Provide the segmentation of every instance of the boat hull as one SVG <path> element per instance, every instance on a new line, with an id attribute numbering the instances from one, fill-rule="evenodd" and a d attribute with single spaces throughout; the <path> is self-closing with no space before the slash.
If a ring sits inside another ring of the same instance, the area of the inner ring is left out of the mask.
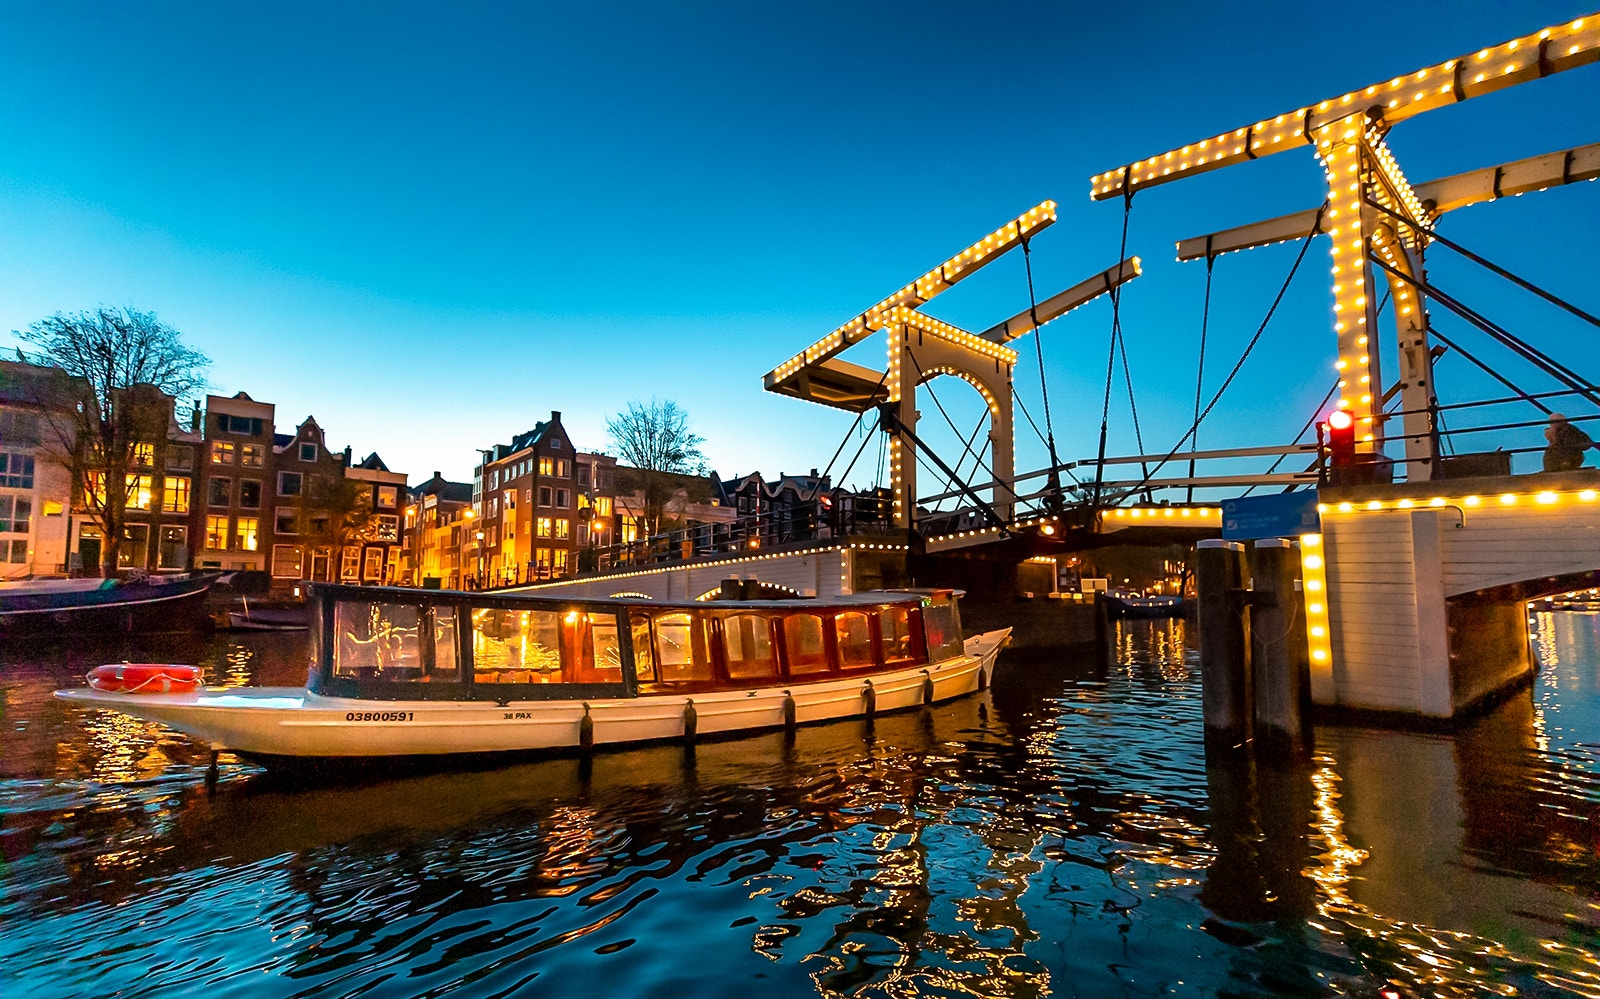
<path id="1" fill-rule="evenodd" d="M 189 630 L 201 623 L 200 608 L 215 578 L 214 573 L 187 579 L 143 585 L 122 585 L 107 589 L 45 591 L 40 593 L 14 592 L 0 593 L 0 635 L 59 633 L 66 627 L 76 632 L 141 632 Z"/>
<path id="2" fill-rule="evenodd" d="M 75 688 L 56 692 L 59 698 L 87 707 L 109 708 L 169 726 L 212 747 L 263 760 L 435 756 L 463 754 L 545 752 L 754 732 L 791 724 L 805 724 L 870 715 L 960 697 L 987 686 L 999 651 L 1009 638 L 1010 628 L 967 639 L 966 654 L 929 665 L 810 683 L 687 694 L 654 694 L 587 701 L 380 701 L 320 696 L 298 688 L 239 688 L 178 695 L 130 695 Z"/>

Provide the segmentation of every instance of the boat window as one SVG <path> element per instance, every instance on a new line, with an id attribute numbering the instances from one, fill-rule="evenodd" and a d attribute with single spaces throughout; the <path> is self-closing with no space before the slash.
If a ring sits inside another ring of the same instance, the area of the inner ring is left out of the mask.
<path id="1" fill-rule="evenodd" d="M 724 618 L 722 631 L 724 655 L 729 678 L 735 680 L 775 678 L 777 674 L 776 653 L 772 642 L 770 620 L 760 614 L 736 614 Z"/>
<path id="2" fill-rule="evenodd" d="M 656 679 L 649 618 L 645 613 L 633 612 L 630 617 L 636 678 L 641 682 L 651 682 Z"/>
<path id="3" fill-rule="evenodd" d="M 460 677 L 457 612 L 456 607 L 438 606 L 433 609 L 433 663 L 426 676 L 434 682 L 458 682 Z"/>
<path id="4" fill-rule="evenodd" d="M 874 665 L 874 659 L 872 639 L 868 616 L 865 612 L 844 612 L 836 616 L 836 633 L 840 665 L 845 668 Z"/>
<path id="5" fill-rule="evenodd" d="M 829 670 L 822 618 L 813 614 L 797 613 L 784 618 L 783 625 L 789 674 L 795 676 L 822 673 Z"/>
<path id="6" fill-rule="evenodd" d="M 922 617 L 929 660 L 935 662 L 961 655 L 964 651 L 956 605 L 949 602 L 932 601 L 924 603 Z"/>
<path id="7" fill-rule="evenodd" d="M 668 683 L 712 680 L 713 676 L 705 636 L 706 620 L 686 612 L 659 614 L 654 619 L 655 646 L 657 674 L 659 681 Z"/>
<path id="8" fill-rule="evenodd" d="M 880 634 L 883 647 L 883 658 L 885 663 L 901 663 L 915 660 L 918 652 L 912 630 L 910 608 L 902 606 L 884 608 L 879 612 Z"/>
<path id="9" fill-rule="evenodd" d="M 559 683 L 563 681 L 560 649 L 561 617 L 558 612 L 476 608 L 472 610 L 474 684 L 510 683 Z"/>
<path id="10" fill-rule="evenodd" d="M 574 678 L 578 683 L 619 683 L 623 682 L 622 663 L 622 651 L 617 616 L 613 613 L 587 613 L 573 612 L 567 617 L 577 630 L 575 646 L 579 651 L 578 662 Z"/>
<path id="11" fill-rule="evenodd" d="M 360 601 L 340 601 L 334 607 L 334 676 L 362 680 L 405 681 L 423 679 L 423 661 L 419 645 L 421 608 L 417 605 Z"/>

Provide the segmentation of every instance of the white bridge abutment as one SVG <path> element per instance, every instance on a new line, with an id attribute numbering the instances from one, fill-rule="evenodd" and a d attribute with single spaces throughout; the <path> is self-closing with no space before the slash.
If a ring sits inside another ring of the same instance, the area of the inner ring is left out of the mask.
<path id="1" fill-rule="evenodd" d="M 1312 627 L 1325 627 L 1326 636 L 1311 635 L 1313 699 L 1319 708 L 1393 714 L 1428 721 L 1449 721 L 1530 680 L 1536 666 L 1529 643 L 1526 600 L 1573 588 L 1572 581 L 1600 571 L 1600 471 L 1586 469 L 1575 472 L 1453 480 L 1322 490 L 1320 554 L 1305 549 L 1306 579 L 1325 574 L 1326 612 L 1320 621 L 1308 613 Z"/>

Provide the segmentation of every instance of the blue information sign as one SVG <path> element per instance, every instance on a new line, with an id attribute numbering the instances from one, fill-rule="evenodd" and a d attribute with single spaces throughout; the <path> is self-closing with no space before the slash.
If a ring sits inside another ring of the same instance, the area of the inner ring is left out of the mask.
<path id="1" fill-rule="evenodd" d="M 1303 534 L 1320 532 L 1320 519 L 1316 508 L 1318 499 L 1315 491 L 1307 490 L 1288 493 L 1226 500 L 1221 503 L 1222 517 L 1222 537 L 1226 540 L 1250 540 L 1281 537 L 1290 538 Z"/>

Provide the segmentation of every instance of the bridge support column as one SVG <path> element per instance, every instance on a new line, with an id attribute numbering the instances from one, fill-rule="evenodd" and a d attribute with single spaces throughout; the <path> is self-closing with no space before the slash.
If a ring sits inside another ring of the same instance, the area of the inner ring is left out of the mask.
<path id="1" fill-rule="evenodd" d="M 1208 751 L 1232 752 L 1246 748 L 1251 737 L 1251 680 L 1249 658 L 1249 627 L 1242 600 L 1246 571 L 1243 546 L 1238 543 L 1207 539 L 1197 543 L 1196 570 L 1204 726 Z"/>

